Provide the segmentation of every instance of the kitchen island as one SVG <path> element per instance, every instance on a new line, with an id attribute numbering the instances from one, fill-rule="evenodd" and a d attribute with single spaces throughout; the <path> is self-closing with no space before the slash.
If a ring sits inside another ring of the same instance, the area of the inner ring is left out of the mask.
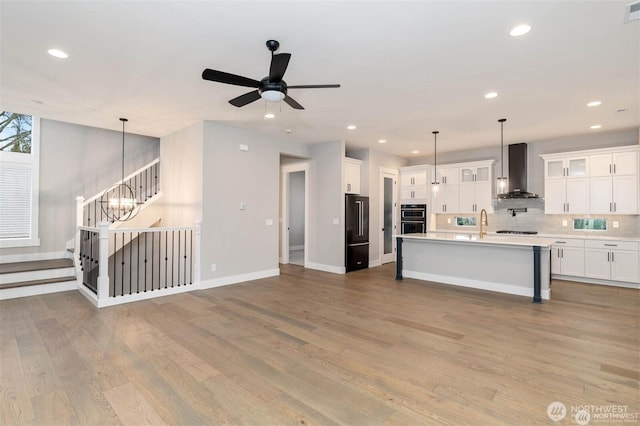
<path id="1" fill-rule="evenodd" d="M 535 303 L 541 303 L 543 299 L 550 299 L 550 255 L 552 239 L 532 237 L 512 237 L 500 235 L 485 235 L 482 239 L 476 234 L 430 232 L 422 234 L 410 234 L 396 235 L 397 243 L 397 270 L 396 279 L 410 278 L 531 297 Z"/>

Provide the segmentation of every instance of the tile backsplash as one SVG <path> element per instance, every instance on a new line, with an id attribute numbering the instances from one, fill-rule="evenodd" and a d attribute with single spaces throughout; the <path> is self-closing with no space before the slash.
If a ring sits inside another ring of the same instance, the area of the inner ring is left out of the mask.
<path id="1" fill-rule="evenodd" d="M 540 234 L 571 235 L 577 236 L 590 236 L 634 238 L 640 238 L 640 215 L 544 215 L 544 209 L 534 208 L 527 208 L 527 212 L 516 212 L 515 216 L 505 210 L 501 209 L 488 215 L 488 232 L 494 232 L 498 230 L 536 231 Z M 471 214 L 433 214 L 431 219 L 435 218 L 436 230 L 458 230 L 463 229 L 465 233 L 472 230 L 479 231 L 479 226 L 473 227 L 466 226 L 462 228 L 455 225 L 455 216 L 475 216 Z M 605 219 L 607 223 L 607 229 L 603 231 L 599 230 L 573 230 L 573 219 Z M 614 222 L 618 222 L 618 227 L 614 228 Z M 563 227 L 563 221 L 567 223 Z"/>

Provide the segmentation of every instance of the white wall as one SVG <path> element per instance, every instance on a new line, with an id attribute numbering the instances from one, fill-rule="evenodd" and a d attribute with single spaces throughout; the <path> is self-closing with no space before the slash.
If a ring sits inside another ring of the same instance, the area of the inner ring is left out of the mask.
<path id="1" fill-rule="evenodd" d="M 66 242 L 74 237 L 76 224 L 76 196 L 88 198 L 105 189 L 121 179 L 122 167 L 122 132 L 108 130 L 45 119 L 41 119 L 40 142 L 39 220 L 40 247 L 33 247 L 0 249 L 0 256 L 58 252 L 64 251 Z M 157 138 L 126 133 L 125 138 L 125 176 L 157 158 L 159 154 L 159 142 Z"/>

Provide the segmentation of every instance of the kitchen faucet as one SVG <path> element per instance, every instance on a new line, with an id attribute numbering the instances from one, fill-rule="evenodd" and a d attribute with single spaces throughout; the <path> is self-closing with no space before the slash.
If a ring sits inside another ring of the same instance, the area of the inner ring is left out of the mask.
<path id="1" fill-rule="evenodd" d="M 480 230 L 479 237 L 482 238 L 487 233 L 485 227 L 488 226 L 488 222 L 487 213 L 486 209 L 482 208 L 480 215 Z"/>

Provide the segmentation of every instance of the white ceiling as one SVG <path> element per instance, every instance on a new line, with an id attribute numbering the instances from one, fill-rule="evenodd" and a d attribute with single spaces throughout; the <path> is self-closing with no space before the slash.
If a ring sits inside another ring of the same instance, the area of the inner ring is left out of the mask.
<path id="1" fill-rule="evenodd" d="M 422 156 L 432 151 L 432 130 L 439 130 L 438 150 L 447 151 L 499 145 L 499 118 L 505 117 L 505 144 L 594 132 L 588 127 L 601 123 L 603 132 L 640 126 L 640 21 L 624 24 L 625 1 L 568 1 L 319 1 L 8 1 L 0 1 L 1 26 L 0 103 L 3 110 L 34 114 L 57 120 L 117 130 L 122 128 L 118 117 L 128 117 L 127 132 L 160 137 L 202 120 L 216 120 L 305 143 L 345 139 L 349 148 L 369 147 L 409 157 L 416 148 Z M 203 68 L 211 68 L 258 79 L 267 75 L 271 56 L 264 43 L 271 38 L 281 42 L 280 52 L 293 53 L 285 78 L 288 85 L 341 83 L 341 89 L 289 90 L 289 94 L 307 109 L 299 112 L 284 104 L 274 120 L 265 121 L 263 100 L 238 109 L 227 101 L 251 89 L 201 80 Z M 509 37 L 509 29 L 523 21 L 533 26 L 531 32 L 519 38 Z M 71 55 L 65 61 L 49 56 L 46 51 L 55 46 Z M 602 100 L 600 107 L 586 108 L 587 101 Z M 483 95 L 492 90 L 500 95 L 489 101 Z M 345 129 L 351 123 L 358 125 L 355 131 Z"/>

